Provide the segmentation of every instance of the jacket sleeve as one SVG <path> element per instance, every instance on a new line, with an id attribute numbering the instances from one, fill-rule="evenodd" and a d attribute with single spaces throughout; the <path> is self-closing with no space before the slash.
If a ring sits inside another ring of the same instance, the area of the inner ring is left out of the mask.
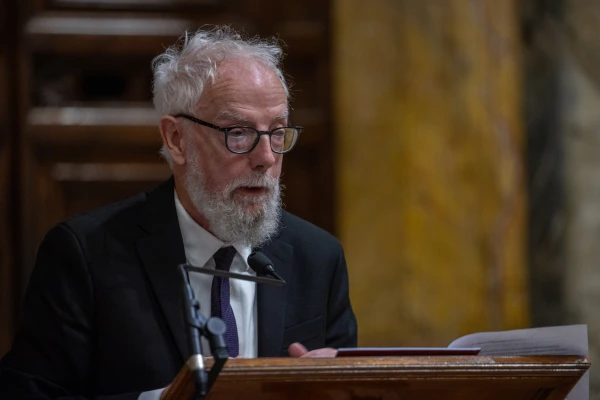
<path id="1" fill-rule="evenodd" d="M 79 399 L 90 398 L 94 334 L 93 320 L 94 304 L 93 284 L 81 246 L 75 234 L 65 225 L 61 224 L 49 231 L 39 248 L 35 266 L 29 282 L 22 309 L 20 325 L 11 349 L 0 362 L 0 398 Z M 139 393 L 130 393 L 112 399 L 137 399 Z"/>
<path id="2" fill-rule="evenodd" d="M 334 348 L 348 348 L 357 346 L 357 322 L 350 302 L 348 273 L 343 250 L 340 249 L 338 260 L 333 276 L 329 293 L 326 332 L 326 346 Z"/>

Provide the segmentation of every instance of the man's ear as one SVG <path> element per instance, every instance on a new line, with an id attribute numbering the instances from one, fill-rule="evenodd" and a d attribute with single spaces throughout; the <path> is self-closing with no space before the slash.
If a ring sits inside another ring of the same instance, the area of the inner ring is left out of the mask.
<path id="1" fill-rule="evenodd" d="M 182 132 L 175 118 L 171 116 L 165 115 L 161 117 L 159 126 L 162 139 L 173 160 L 174 164 L 179 165 L 185 164 L 185 158 L 184 153 Z"/>

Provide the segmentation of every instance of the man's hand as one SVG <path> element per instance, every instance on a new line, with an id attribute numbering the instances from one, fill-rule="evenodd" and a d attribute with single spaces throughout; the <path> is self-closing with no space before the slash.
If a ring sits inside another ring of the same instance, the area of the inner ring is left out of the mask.
<path id="1" fill-rule="evenodd" d="M 324 348 L 308 351 L 306 347 L 300 343 L 294 343 L 289 346 L 288 351 L 291 357 L 316 358 L 334 358 L 337 354 L 337 350 L 333 348 Z"/>

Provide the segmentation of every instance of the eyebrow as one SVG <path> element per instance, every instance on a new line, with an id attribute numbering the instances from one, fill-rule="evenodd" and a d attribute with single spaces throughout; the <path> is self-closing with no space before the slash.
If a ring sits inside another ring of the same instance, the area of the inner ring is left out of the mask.
<path id="1" fill-rule="evenodd" d="M 275 118 L 277 120 L 288 120 L 289 116 L 289 111 L 290 110 L 286 109 L 280 115 Z"/>
<path id="2" fill-rule="evenodd" d="M 255 122 L 250 118 L 245 116 L 232 110 L 223 110 L 217 115 L 216 120 L 221 120 L 219 119 L 224 118 L 235 121 L 236 123 L 240 123 L 250 125 L 251 125 Z M 278 121 L 283 120 L 287 120 L 289 116 L 289 110 L 285 109 L 281 114 L 277 116 L 274 120 Z"/>

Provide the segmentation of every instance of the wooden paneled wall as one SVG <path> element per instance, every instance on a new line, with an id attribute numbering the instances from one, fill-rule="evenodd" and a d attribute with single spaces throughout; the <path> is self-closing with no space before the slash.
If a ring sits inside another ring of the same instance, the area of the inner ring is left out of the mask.
<path id="1" fill-rule="evenodd" d="M 17 265 L 1 255 L 0 277 L 18 273 L 22 291 L 34 262 L 36 250 L 43 236 L 52 225 L 74 214 L 112 202 L 153 187 L 170 175 L 169 169 L 159 157 L 160 137 L 157 126 L 158 119 L 151 107 L 151 59 L 175 41 L 186 29 L 192 31 L 202 26 L 226 23 L 251 35 L 278 36 L 286 46 L 285 73 L 291 77 L 293 98 L 292 123 L 306 127 L 296 149 L 285 157 L 283 181 L 286 186 L 284 201 L 287 209 L 328 230 L 333 230 L 332 140 L 330 133 L 330 75 L 329 4 L 320 0 L 276 2 L 261 0 L 29 0 L 22 33 L 23 37 L 22 56 L 15 68 L 19 92 L 27 95 L 19 102 L 24 121 L 23 128 L 12 134 L 17 142 L 20 174 L 8 176 L 4 168 L 0 172 L 0 189 L 5 190 L 7 178 L 18 181 L 18 200 L 22 210 L 18 222 L 21 231 L 18 238 L 22 261 Z M 9 336 L 11 327 L 1 311 L 0 335 Z M 2 231 L 0 237 L 1 246 L 16 232 Z M 0 88 L 0 102 L 7 100 L 3 84 Z M 4 64 L 0 63 L 0 79 L 6 79 Z M 0 216 L 8 211 L 3 201 L 0 205 Z M 4 155 L 0 160 L 3 166 L 10 161 Z M 0 343 L 0 355 L 7 348 Z M 14 7 L 22 1 L 10 0 Z M 2 132 L 0 145 L 6 141 Z"/>
<path id="2" fill-rule="evenodd" d="M 364 345 L 447 345 L 453 338 L 476 331 L 524 327 L 528 321 L 528 303 L 525 270 L 526 226 L 521 105 L 520 22 L 516 0 L 497 1 L 441 0 L 418 1 L 408 0 L 334 0 L 335 97 L 337 129 L 337 210 L 338 232 L 345 247 L 350 265 L 352 299 L 359 322 L 360 342 Z"/>

